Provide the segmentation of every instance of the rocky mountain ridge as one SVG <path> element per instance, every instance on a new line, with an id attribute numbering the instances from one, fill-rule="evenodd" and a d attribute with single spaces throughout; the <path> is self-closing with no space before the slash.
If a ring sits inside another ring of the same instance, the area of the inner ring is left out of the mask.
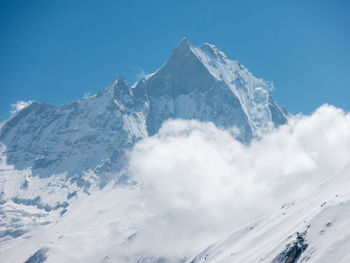
<path id="1" fill-rule="evenodd" d="M 93 171 L 104 176 L 121 171 L 126 162 L 124 152 L 140 139 L 157 133 L 163 122 L 169 119 L 193 119 L 212 122 L 219 127 L 232 129 L 239 140 L 247 144 L 255 136 L 259 136 L 273 127 L 283 124 L 287 121 L 287 114 L 270 96 L 270 84 L 253 76 L 249 71 L 237 62 L 229 59 L 223 52 L 213 45 L 207 44 L 195 48 L 185 37 L 175 49 L 168 60 L 159 70 L 131 86 L 121 77 L 112 82 L 110 86 L 102 90 L 98 94 L 61 106 L 56 106 L 34 102 L 16 114 L 5 123 L 0 132 L 0 141 L 6 148 L 7 162 L 19 169 L 31 168 L 33 174 L 42 177 L 65 173 L 69 179 L 73 177 L 82 185 L 81 176 L 84 171 Z"/>

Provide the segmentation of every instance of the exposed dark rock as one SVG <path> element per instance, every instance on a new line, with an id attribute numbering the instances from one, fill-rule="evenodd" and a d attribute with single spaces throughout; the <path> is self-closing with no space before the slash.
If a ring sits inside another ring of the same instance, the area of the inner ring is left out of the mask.
<path id="1" fill-rule="evenodd" d="M 32 199 L 27 199 L 15 197 L 11 199 L 14 203 L 19 204 L 21 204 L 29 206 L 35 206 L 38 208 L 47 212 L 49 212 L 53 210 L 56 210 L 60 208 L 64 208 L 68 207 L 69 203 L 67 202 L 59 202 L 53 207 L 47 204 L 44 204 L 42 201 L 40 196 L 38 196 Z"/>
<path id="2" fill-rule="evenodd" d="M 307 230 L 305 232 L 301 233 L 297 232 L 297 236 L 296 240 L 286 246 L 285 250 L 275 257 L 275 259 L 271 262 L 274 263 L 296 263 L 299 259 L 302 253 L 307 249 L 308 245 L 306 240 L 306 236 Z"/>
<path id="3" fill-rule="evenodd" d="M 28 232 L 28 230 L 22 229 L 8 229 L 4 231 L 0 231 L 0 238 L 2 238 L 6 236 L 9 236 L 13 238 L 16 238 L 23 235 L 24 234 Z"/>
<path id="4" fill-rule="evenodd" d="M 46 261 L 47 257 L 47 255 L 46 255 L 49 250 L 49 249 L 45 247 L 40 249 L 39 250 L 24 262 L 25 263 L 42 263 Z"/>

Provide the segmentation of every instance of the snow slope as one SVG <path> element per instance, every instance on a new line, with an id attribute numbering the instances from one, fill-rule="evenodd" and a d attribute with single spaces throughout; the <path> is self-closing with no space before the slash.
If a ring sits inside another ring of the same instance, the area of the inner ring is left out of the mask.
<path id="1" fill-rule="evenodd" d="M 0 246 L 0 262 L 24 262 L 37 253 L 41 254 L 49 262 L 184 262 L 180 254 L 178 259 L 167 259 L 147 257 L 147 244 L 143 243 L 140 249 L 137 242 L 138 235 L 153 215 L 142 202 L 141 189 L 136 186 L 118 186 L 110 183 L 107 187 L 88 196 L 83 196 L 74 200 L 66 213 L 60 216 L 58 211 L 47 214 L 40 214 L 40 227 L 36 226 L 16 239 L 10 240 Z M 349 188 L 350 180 L 350 165 L 347 165 L 344 169 L 332 176 L 306 197 L 283 205 L 280 210 L 271 215 L 256 219 L 235 231 L 222 241 L 212 245 L 186 262 L 272 262 L 277 263 L 296 262 L 294 256 L 300 253 L 298 262 L 348 262 L 350 258 L 348 250 L 350 243 L 350 192 Z M 44 213 L 31 206 L 26 213 Z M 14 204 L 8 204 L 7 209 L 10 209 Z M 18 211 L 22 208 L 11 208 Z"/>
<path id="2" fill-rule="evenodd" d="M 45 251 L 46 262 L 137 262 L 132 260 L 126 260 L 126 256 L 131 256 L 125 250 L 129 241 L 131 241 L 134 234 L 145 221 L 147 217 L 147 212 L 142 209 L 142 203 L 137 199 L 133 190 L 129 188 L 115 187 L 110 185 L 90 196 L 81 196 L 73 201 L 66 214 L 60 216 L 58 211 L 51 212 L 50 217 L 46 219 L 50 223 L 30 228 L 29 232 L 16 239 L 9 240 L 0 247 L 0 262 L 24 262 L 41 249 Z M 108 260 L 113 257 L 113 261 Z"/>
<path id="3" fill-rule="evenodd" d="M 319 263 L 340 262 L 344 263 L 350 261 L 350 255 L 349 251 L 350 245 L 350 163 L 342 170 L 331 177 L 308 196 L 282 206 L 280 210 L 275 214 L 257 219 L 235 231 L 226 238 L 219 242 L 210 246 L 187 262 L 192 263 L 207 262 L 205 263 L 222 262 L 271 262 L 275 263 L 296 262 L 315 262 Z"/>

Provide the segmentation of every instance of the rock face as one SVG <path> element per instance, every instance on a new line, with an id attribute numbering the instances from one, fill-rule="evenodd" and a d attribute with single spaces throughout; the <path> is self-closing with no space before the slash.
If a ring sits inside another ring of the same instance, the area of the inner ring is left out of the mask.
<path id="1" fill-rule="evenodd" d="M 192 46 L 185 38 L 172 53 L 170 58 L 159 70 L 131 86 L 121 77 L 92 97 L 84 98 L 63 106 L 56 106 L 34 102 L 19 112 L 5 123 L 0 132 L 0 141 L 6 148 L 7 163 L 14 165 L 17 170 L 31 167 L 33 175 L 38 175 L 42 178 L 57 174 L 66 173 L 67 177 L 81 185 L 85 184 L 80 175 L 85 171 L 92 171 L 101 176 L 101 185 L 107 182 L 111 174 L 121 171 L 126 162 L 125 153 L 136 141 L 146 136 L 155 134 L 167 119 L 177 118 L 209 121 L 220 127 L 232 129 L 239 140 L 247 144 L 254 136 L 258 136 L 271 128 L 286 123 L 287 113 L 271 99 L 269 84 L 255 77 L 245 68 L 237 62 L 229 59 L 223 52 L 213 45 L 205 44 L 199 47 Z"/>
<path id="2" fill-rule="evenodd" d="M 307 249 L 308 245 L 306 240 L 307 230 L 303 233 L 301 233 L 297 232 L 297 238 L 292 243 L 287 245 L 284 251 L 283 251 L 271 262 L 274 263 L 296 263 L 300 257 L 303 252 Z"/>

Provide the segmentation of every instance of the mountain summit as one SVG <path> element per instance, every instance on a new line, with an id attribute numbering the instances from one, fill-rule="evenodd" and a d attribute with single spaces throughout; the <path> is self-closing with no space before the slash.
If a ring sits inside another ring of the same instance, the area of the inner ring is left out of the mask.
<path id="1" fill-rule="evenodd" d="M 150 111 L 147 121 L 147 128 L 150 135 L 156 133 L 167 118 L 195 119 L 214 122 L 217 126 L 226 128 L 234 126 L 238 128 L 240 133 L 238 138 L 244 142 L 249 142 L 254 136 L 258 136 L 267 131 L 273 126 L 277 126 L 285 123 L 287 119 L 286 112 L 274 102 L 270 94 L 270 85 L 262 80 L 255 77 L 244 67 L 236 61 L 232 61 L 219 49 L 215 45 L 205 44 L 199 47 L 193 47 L 185 37 L 172 53 L 170 59 L 154 74 L 145 82 L 150 102 Z"/>
<path id="2" fill-rule="evenodd" d="M 283 124 L 287 121 L 287 114 L 271 97 L 269 84 L 255 77 L 244 67 L 236 61 L 232 61 L 216 46 L 207 43 L 195 48 L 185 37 L 173 51 L 169 59 L 160 69 L 133 85 L 129 85 L 122 76 L 95 95 L 61 106 L 56 106 L 34 102 L 11 117 L 2 127 L 0 133 L 0 141 L 3 145 L 3 154 L 7 159 L 7 163 L 20 170 L 29 169 L 30 175 L 44 178 L 59 174 L 64 175 L 65 180 L 87 190 L 92 185 L 84 174 L 91 172 L 98 176 L 98 184 L 101 188 L 113 177 L 120 173 L 127 162 L 125 150 L 130 149 L 139 139 L 156 134 L 164 122 L 169 119 L 192 119 L 211 122 L 222 128 L 231 128 L 238 140 L 248 144 L 254 137 L 259 136 L 273 127 Z M 23 192 L 31 189 L 31 182 L 24 178 L 18 180 L 27 187 L 10 192 Z M 5 199 L 9 190 L 3 189 Z"/>

